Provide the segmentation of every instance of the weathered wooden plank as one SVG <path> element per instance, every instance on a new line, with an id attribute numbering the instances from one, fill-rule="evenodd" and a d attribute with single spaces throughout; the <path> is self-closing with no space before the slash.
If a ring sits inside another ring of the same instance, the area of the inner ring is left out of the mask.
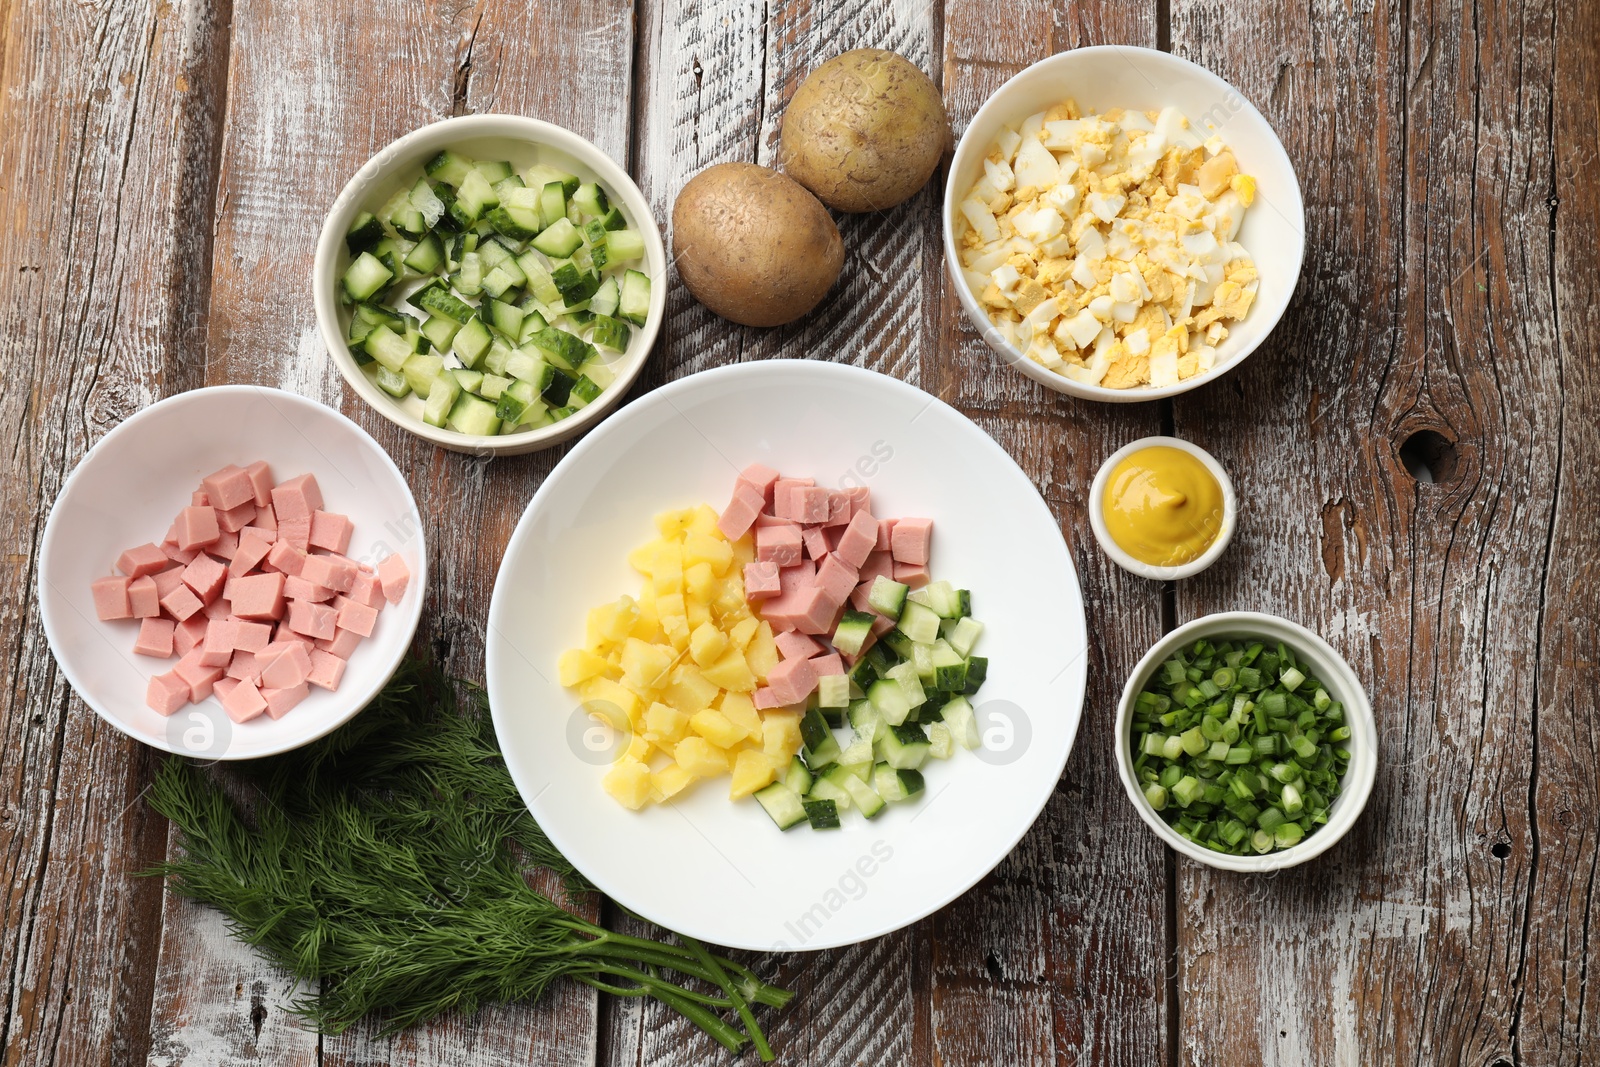
<path id="1" fill-rule="evenodd" d="M 933 918 L 933 1045 L 937 1062 L 1061 1062 L 1144 1064 L 1164 1062 L 1167 1054 L 1165 862 L 1160 849 L 1123 799 L 1112 759 L 1111 725 L 1122 681 L 1138 657 L 1161 634 L 1161 587 L 1117 571 L 1094 544 L 1083 502 L 1098 463 L 1128 440 L 1161 431 L 1158 405 L 1096 405 L 1055 394 L 1002 366 L 966 321 L 940 263 L 928 269 L 942 293 L 941 342 L 923 353 L 923 385 L 966 413 L 1001 443 L 1030 475 L 1059 518 L 1079 572 L 1089 622 L 1091 657 L 1083 718 L 1067 773 L 1038 824 L 990 878 Z M 943 93 L 959 133 L 992 91 L 1021 68 L 1058 50 L 1099 43 L 1156 44 L 1158 14 L 1155 4 L 1005 4 L 963 0 L 945 5 Z M 1050 715 L 1055 709 L 1023 709 L 1031 715 Z"/>
<path id="2" fill-rule="evenodd" d="M 1309 21 L 1280 19 L 1267 5 L 1178 5 L 1172 21 L 1174 46 L 1231 80 L 1273 120 L 1298 166 L 1310 211 L 1303 292 L 1275 336 L 1242 370 L 1175 403 L 1177 431 L 1212 447 L 1252 506 L 1223 565 L 1178 591 L 1181 619 L 1227 608 L 1275 609 L 1326 634 L 1369 682 L 1384 753 L 1370 807 L 1349 838 L 1317 862 L 1274 878 L 1230 878 L 1184 862 L 1179 869 L 1180 1004 L 1187 1062 L 1365 1063 L 1369 1062 L 1574 1063 L 1598 1034 L 1583 971 L 1597 956 L 1588 935 L 1596 861 L 1594 821 L 1573 814 L 1595 790 L 1592 635 L 1569 627 L 1594 615 L 1594 588 L 1557 544 L 1587 527 L 1575 501 L 1593 490 L 1593 421 L 1578 413 L 1593 394 L 1593 307 L 1569 285 L 1592 255 L 1599 192 L 1577 99 L 1592 117 L 1595 32 L 1575 6 L 1509 5 L 1311 9 Z M 1420 483 L 1407 472 L 1400 449 L 1421 430 L 1455 443 Z M 1588 71 L 1587 92 L 1574 83 L 1557 126 L 1553 98 L 1575 70 Z"/>
<path id="3" fill-rule="evenodd" d="M 234 25 L 227 149 L 223 160 L 214 266 L 210 382 L 254 381 L 288 388 L 342 407 L 388 449 L 412 485 L 429 543 L 432 590 L 419 643 L 456 674 L 482 679 L 483 628 L 497 560 L 523 507 L 557 454 L 494 462 L 442 452 L 390 426 L 344 388 L 318 334 L 309 294 L 312 255 L 321 219 L 347 177 L 384 144 L 415 127 L 452 114 L 494 111 L 525 113 L 570 127 L 622 161 L 627 150 L 633 23 L 627 3 L 567 5 L 531 0 L 470 6 L 394 2 L 367 10 L 358 21 L 335 8 L 263 3 L 239 10 Z M 584 988 L 560 986 L 542 1006 L 487 1011 L 474 1020 L 448 1019 L 389 1040 L 367 1024 L 320 1043 L 320 1062 L 328 1064 L 381 1062 L 588 1063 L 594 1059 L 596 997 Z M 271 991 L 283 985 L 271 971 L 226 940 L 198 938 L 181 921 L 170 931 L 161 969 L 163 989 L 197 976 L 221 976 L 190 995 L 196 1015 L 155 1021 L 174 1044 L 200 1048 L 186 1062 L 227 1062 L 247 1056 L 229 1027 L 231 975 L 248 975 Z M 317 1049 L 316 1037 L 301 1031 L 301 1041 Z"/>
<path id="4" fill-rule="evenodd" d="M 134 874 L 161 858 L 165 827 L 140 800 L 154 764 L 149 753 L 104 724 L 71 694 L 46 645 L 36 612 L 34 560 L 47 513 L 66 474 L 106 429 L 159 396 L 195 382 L 201 349 L 189 328 L 205 321 L 207 292 L 196 269 L 209 258 L 209 218 L 191 204 L 209 204 L 215 163 L 216 58 L 225 50 L 225 26 L 201 4 L 106 3 L 90 5 L 17 2 L 0 6 L 0 344 L 9 387 L 0 394 L 0 420 L 8 444 L 5 476 L 0 479 L 0 631 L 7 635 L 2 671 L 6 696 L 0 748 L 0 916 L 0 1060 L 8 1064 L 126 1062 L 143 1057 L 160 900 L 159 886 Z"/>

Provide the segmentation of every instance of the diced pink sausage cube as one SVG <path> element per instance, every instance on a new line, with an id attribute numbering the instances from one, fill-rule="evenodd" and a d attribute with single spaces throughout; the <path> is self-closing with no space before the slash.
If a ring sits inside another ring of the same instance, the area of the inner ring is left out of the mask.
<path id="1" fill-rule="evenodd" d="M 794 618 L 806 605 L 806 592 L 814 587 L 815 569 L 812 563 L 805 561 L 794 566 L 780 569 L 780 591 L 778 596 L 767 600 L 760 607 L 760 615 L 777 631 L 792 630 L 796 628 Z"/>
<path id="2" fill-rule="evenodd" d="M 851 501 L 844 491 L 829 491 L 829 514 L 825 522 L 825 526 L 844 526 L 851 517 Z"/>
<path id="3" fill-rule="evenodd" d="M 258 622 L 235 618 L 233 622 L 233 641 L 234 649 L 256 653 L 262 651 L 271 642 L 274 628 L 271 622 Z"/>
<path id="4" fill-rule="evenodd" d="M 164 540 L 161 546 L 164 553 L 170 561 L 186 565 L 199 553 L 199 549 L 191 550 L 185 550 L 180 548 L 175 540 Z M 176 525 L 173 529 L 175 537 Z"/>
<path id="5" fill-rule="evenodd" d="M 293 688 L 304 683 L 312 672 L 312 651 L 297 642 L 286 642 L 256 655 L 261 665 L 261 683 L 264 687 L 278 689 Z"/>
<path id="6" fill-rule="evenodd" d="M 850 565 L 859 569 L 863 566 L 876 545 L 879 524 L 869 512 L 861 511 L 852 516 L 840 537 L 836 551 L 842 560 Z"/>
<path id="7" fill-rule="evenodd" d="M 892 532 L 898 520 L 892 519 L 882 519 L 878 521 L 877 538 L 874 550 L 883 551 L 890 551 L 892 546 Z"/>
<path id="8" fill-rule="evenodd" d="M 933 520 L 925 518 L 900 518 L 896 522 L 891 535 L 891 552 L 896 562 L 914 565 L 926 565 L 929 561 Z"/>
<path id="9" fill-rule="evenodd" d="M 225 675 L 224 668 L 206 665 L 200 661 L 204 650 L 198 646 L 179 659 L 173 672 L 190 686 L 190 702 L 198 702 L 211 695 L 214 683 Z"/>
<path id="10" fill-rule="evenodd" d="M 912 589 L 920 588 L 928 583 L 930 579 L 930 573 L 926 565 L 897 562 L 894 565 L 894 580 L 906 585 Z"/>
<path id="11" fill-rule="evenodd" d="M 148 707 L 165 716 L 170 716 L 190 702 L 190 686 L 172 670 L 165 673 L 152 676 L 147 686 L 146 702 Z"/>
<path id="12" fill-rule="evenodd" d="M 820 561 L 828 554 L 829 548 L 824 530 L 821 526 L 810 526 L 805 528 L 802 534 L 802 539 L 806 556 L 814 561 Z"/>
<path id="13" fill-rule="evenodd" d="M 185 567 L 180 565 L 173 565 L 169 560 L 169 567 L 151 576 L 157 591 L 158 601 L 183 584 L 182 577 Z"/>
<path id="14" fill-rule="evenodd" d="M 341 597 L 337 607 L 336 625 L 341 629 L 351 631 L 363 637 L 371 637 L 378 615 L 376 609 L 349 599 Z"/>
<path id="15" fill-rule="evenodd" d="M 154 577 L 149 574 L 131 581 L 128 586 L 128 596 L 130 608 L 133 617 L 144 619 L 155 617 L 161 614 L 159 589 Z"/>
<path id="16" fill-rule="evenodd" d="M 265 559 L 272 547 L 272 542 L 250 527 L 246 527 L 241 533 L 239 544 L 228 567 L 229 574 L 234 577 L 242 576 L 258 568 Z"/>
<path id="17" fill-rule="evenodd" d="M 832 631 L 834 618 L 839 614 L 840 603 L 832 599 L 822 587 L 814 585 L 802 599 L 798 611 L 793 615 L 794 628 L 803 633 L 814 634 L 825 634 Z"/>
<path id="18" fill-rule="evenodd" d="M 782 659 L 809 659 L 823 652 L 822 645 L 810 636 L 791 631 L 777 635 L 775 641 L 778 650 Z"/>
<path id="19" fill-rule="evenodd" d="M 337 613 L 331 606 L 324 604 L 316 604 L 298 600 L 289 602 L 287 619 L 292 630 L 304 636 L 314 639 L 320 638 L 331 639 L 335 634 Z"/>
<path id="20" fill-rule="evenodd" d="M 278 543 L 285 543 L 303 552 L 309 551 L 311 521 L 309 517 L 292 519 L 279 517 L 277 532 Z"/>
<path id="21" fill-rule="evenodd" d="M 801 522 L 807 524 L 819 524 L 827 521 L 830 514 L 830 494 L 827 489 L 813 485 L 796 487 L 791 490 L 791 510 L 798 513 L 794 516 Z"/>
<path id="22" fill-rule="evenodd" d="M 836 555 L 829 555 L 819 565 L 817 573 L 817 583 L 831 601 L 837 606 L 846 602 L 858 582 L 858 571 Z"/>
<path id="23" fill-rule="evenodd" d="M 281 538 L 274 542 L 265 559 L 265 566 L 286 575 L 299 576 L 302 572 L 305 560 L 308 558 L 305 549 L 291 545 Z"/>
<path id="24" fill-rule="evenodd" d="M 250 476 L 245 470 L 234 464 L 229 464 L 202 479 L 201 487 L 208 497 L 212 507 L 226 511 L 247 503 L 254 504 L 255 489 Z"/>
<path id="25" fill-rule="evenodd" d="M 865 486 L 857 486 L 848 488 L 844 491 L 851 504 L 850 514 L 852 518 L 858 513 L 865 511 L 870 511 L 870 490 Z"/>
<path id="26" fill-rule="evenodd" d="M 773 489 L 780 476 L 778 472 L 759 463 L 752 463 L 739 473 L 738 483 L 748 485 L 757 491 L 762 497 L 762 510 L 766 510 L 771 505 Z"/>
<path id="27" fill-rule="evenodd" d="M 255 653 L 241 650 L 236 650 L 226 670 L 226 677 L 247 682 L 259 686 L 260 682 L 262 666 Z"/>
<path id="28" fill-rule="evenodd" d="M 893 560 L 891 554 L 887 551 L 873 551 L 868 556 L 866 562 L 862 565 L 858 578 L 859 582 L 868 584 L 879 575 L 893 579 Z"/>
<path id="29" fill-rule="evenodd" d="M 261 688 L 261 694 L 267 705 L 267 714 L 274 719 L 278 719 L 303 701 L 309 694 L 309 686 L 303 683 L 292 688 L 280 689 Z"/>
<path id="30" fill-rule="evenodd" d="M 123 551 L 116 563 L 117 568 L 131 579 L 135 579 L 158 572 L 166 568 L 169 561 L 159 545 L 154 543 L 148 543 Z"/>
<path id="31" fill-rule="evenodd" d="M 849 603 L 857 611 L 876 614 L 876 609 L 871 606 L 869 598 L 873 580 L 866 580 L 859 583 L 850 595 Z"/>
<path id="32" fill-rule="evenodd" d="M 203 643 L 210 622 L 203 615 L 195 614 L 176 625 L 174 636 L 174 646 L 176 652 L 181 658 Z"/>
<path id="33" fill-rule="evenodd" d="M 798 501 L 794 496 L 793 490 L 815 485 L 814 479 L 780 478 L 774 483 L 773 494 L 773 514 L 779 518 L 797 522 L 801 520 Z"/>
<path id="34" fill-rule="evenodd" d="M 129 592 L 131 582 L 126 576 L 108 575 L 94 580 L 91 584 L 91 592 L 98 618 L 103 621 L 132 618 L 132 609 Z"/>
<path id="35" fill-rule="evenodd" d="M 338 627 L 335 636 L 331 640 L 325 639 L 319 639 L 314 642 L 314 647 L 338 657 L 347 660 L 351 657 L 363 639 L 361 634 Z"/>
<path id="36" fill-rule="evenodd" d="M 198 550 L 216 542 L 220 532 L 215 510 L 208 506 L 191 506 L 185 508 L 180 512 L 176 522 L 176 542 L 179 549 L 186 551 Z"/>
<path id="37" fill-rule="evenodd" d="M 215 690 L 222 707 L 234 723 L 244 723 L 266 712 L 267 705 L 258 688 L 253 684 L 229 678 L 224 678 L 216 683 Z"/>
<path id="38" fill-rule="evenodd" d="M 219 562 L 206 554 L 200 554 L 183 571 L 183 583 L 190 588 L 203 603 L 208 604 L 216 600 L 221 594 L 223 586 L 228 578 L 227 569 Z"/>
<path id="39" fill-rule="evenodd" d="M 729 541 L 736 541 L 749 530 L 766 504 L 760 490 L 743 482 L 737 482 L 731 500 L 718 519 L 717 527 Z"/>
<path id="40" fill-rule="evenodd" d="M 786 705 L 798 703 L 807 699 L 816 686 L 816 675 L 810 659 L 795 658 L 783 660 L 768 673 L 767 684 L 781 704 Z"/>
<path id="41" fill-rule="evenodd" d="M 353 533 L 353 523 L 346 515 L 319 510 L 312 513 L 309 541 L 311 547 L 324 549 L 341 554 L 347 551 Z"/>
<path id="42" fill-rule="evenodd" d="M 330 555 L 309 555 L 304 562 L 299 577 L 308 582 L 341 592 L 347 592 L 353 588 L 354 582 L 359 572 L 354 562 L 342 556 Z"/>
<path id="43" fill-rule="evenodd" d="M 284 581 L 284 595 L 292 600 L 300 600 L 313 603 L 322 603 L 330 600 L 336 595 L 332 589 L 310 582 L 299 576 L 287 576 Z"/>
<path id="44" fill-rule="evenodd" d="M 837 652 L 811 658 L 810 663 L 814 672 L 818 678 L 826 676 L 844 674 L 844 669 L 841 656 Z"/>
<path id="45" fill-rule="evenodd" d="M 207 554 L 222 560 L 231 561 L 236 554 L 238 545 L 239 536 L 238 532 L 223 530 L 214 544 L 209 546 L 204 550 Z"/>
<path id="46" fill-rule="evenodd" d="M 756 551 L 758 560 L 773 562 L 781 568 L 793 566 L 802 561 L 802 535 L 800 526 L 788 523 L 779 525 L 761 526 L 756 527 Z"/>
<path id="47" fill-rule="evenodd" d="M 233 578 L 230 602 L 233 614 L 243 619 L 262 620 L 275 620 L 282 617 L 284 609 L 283 591 L 284 575 L 276 572 L 267 572 Z"/>
<path id="48" fill-rule="evenodd" d="M 398 604 L 404 595 L 409 581 L 410 573 L 404 561 L 398 553 L 392 553 L 379 563 L 377 573 L 383 593 L 389 603 Z"/>
<path id="49" fill-rule="evenodd" d="M 274 484 L 270 468 L 265 461 L 255 461 L 244 468 L 251 482 L 253 494 L 253 501 L 258 508 L 270 505 L 271 499 L 271 492 Z"/>
<path id="50" fill-rule="evenodd" d="M 181 623 L 200 612 L 205 604 L 185 585 L 180 585 L 161 599 L 161 606 L 165 612 Z"/>
<path id="51" fill-rule="evenodd" d="M 331 691 L 337 690 L 347 665 L 346 661 L 319 649 L 311 652 L 311 672 L 307 679 L 311 685 Z"/>
<path id="52" fill-rule="evenodd" d="M 277 528 L 277 522 L 275 513 L 270 503 L 262 504 L 258 502 L 256 517 L 252 524 L 257 529 L 276 532 Z"/>
<path id="53" fill-rule="evenodd" d="M 778 564 L 770 561 L 754 561 L 744 566 L 744 582 L 746 599 L 753 600 L 769 598 L 778 594 L 781 590 Z"/>
<path id="54" fill-rule="evenodd" d="M 759 710 L 764 710 L 782 707 L 782 703 L 778 698 L 770 686 L 762 686 L 755 691 L 754 698 L 755 707 Z"/>
<path id="55" fill-rule="evenodd" d="M 133 649 L 135 654 L 164 659 L 173 656 L 175 623 L 170 620 L 162 618 L 144 618 L 141 622 L 139 634 Z"/>
<path id="56" fill-rule="evenodd" d="M 231 660 L 234 650 L 235 639 L 234 630 L 236 623 L 224 619 L 210 621 L 203 643 L 197 650 L 200 655 L 199 662 L 205 666 L 225 669 Z"/>
<path id="57" fill-rule="evenodd" d="M 363 573 L 358 575 L 351 590 L 347 595 L 351 599 L 371 607 L 381 609 L 386 602 L 382 588 L 381 583 L 375 575 Z"/>
<path id="58" fill-rule="evenodd" d="M 254 520 L 257 510 L 253 500 L 247 500 L 233 509 L 221 510 L 216 511 L 219 528 L 225 533 L 236 533 Z"/>
<path id="59" fill-rule="evenodd" d="M 314 475 L 304 474 L 277 484 L 272 490 L 272 506 L 281 527 L 284 520 L 310 520 L 313 512 L 322 508 L 323 498 Z"/>
<path id="60" fill-rule="evenodd" d="M 224 596 L 203 605 L 200 614 L 209 620 L 226 620 L 233 616 L 229 599 Z"/>

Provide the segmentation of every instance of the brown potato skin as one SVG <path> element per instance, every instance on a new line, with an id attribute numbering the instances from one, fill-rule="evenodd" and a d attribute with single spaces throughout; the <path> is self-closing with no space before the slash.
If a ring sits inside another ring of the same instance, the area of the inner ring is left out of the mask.
<path id="1" fill-rule="evenodd" d="M 749 163 L 724 163 L 707 168 L 690 180 L 678 195 L 672 212 L 673 252 L 680 279 L 699 301 L 723 318 L 753 327 L 786 324 L 814 309 L 839 275 L 845 254 L 839 231 L 823 205 L 799 183 L 776 171 Z"/>
<path id="2" fill-rule="evenodd" d="M 857 49 L 837 55 L 813 70 L 788 102 L 782 119 L 780 151 L 783 169 L 835 210 L 854 213 L 888 209 L 908 199 L 927 183 L 950 144 L 950 129 L 942 98 L 931 78 L 900 55 L 881 49 Z"/>

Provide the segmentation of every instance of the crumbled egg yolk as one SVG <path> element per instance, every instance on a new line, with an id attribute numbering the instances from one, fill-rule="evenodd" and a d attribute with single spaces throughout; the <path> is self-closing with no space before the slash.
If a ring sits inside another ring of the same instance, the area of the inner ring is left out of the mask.
<path id="1" fill-rule="evenodd" d="M 1146 112 L 1112 110 L 1084 117 L 1070 99 L 1001 132 L 984 161 L 984 171 L 959 206 L 961 258 L 968 282 L 1001 335 L 1035 362 L 1077 381 L 1117 388 L 1171 385 L 1213 368 L 1217 345 L 1229 334 L 1226 323 L 1244 319 L 1259 288 L 1256 267 L 1235 237 L 1257 190 L 1254 178 L 1240 173 L 1232 152 L 1215 135 L 1201 143 L 1175 108 Z"/>

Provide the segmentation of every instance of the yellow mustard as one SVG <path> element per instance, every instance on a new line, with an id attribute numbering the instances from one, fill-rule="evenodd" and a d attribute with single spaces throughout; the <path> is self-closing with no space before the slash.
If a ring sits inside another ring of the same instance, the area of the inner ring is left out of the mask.
<path id="1" fill-rule="evenodd" d="M 1103 502 L 1105 525 L 1113 541 L 1134 559 L 1156 566 L 1178 566 L 1192 561 L 1205 553 L 1221 532 L 1225 503 L 1219 482 L 1202 461 L 1183 449 L 1155 444 L 1132 453 L 1115 466 L 1107 482 Z"/>

